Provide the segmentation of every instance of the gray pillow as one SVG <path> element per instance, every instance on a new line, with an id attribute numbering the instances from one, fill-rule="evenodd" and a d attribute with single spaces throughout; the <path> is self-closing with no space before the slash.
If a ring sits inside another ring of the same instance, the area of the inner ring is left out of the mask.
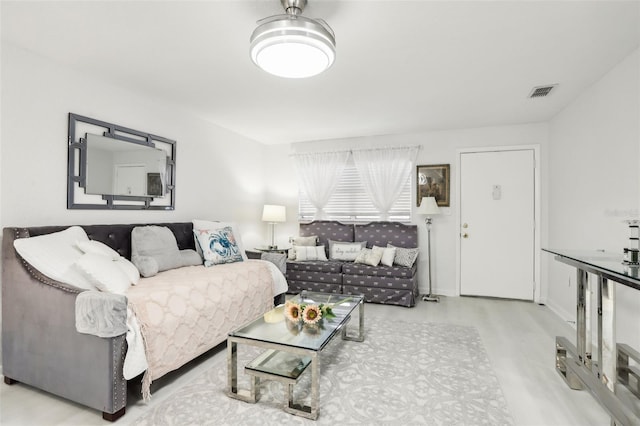
<path id="1" fill-rule="evenodd" d="M 132 245 L 132 261 L 144 277 L 154 276 L 157 272 L 177 268 L 183 266 L 183 262 L 180 253 L 175 236 L 169 228 L 158 226 L 143 226 L 141 227 L 135 227 L 132 231 L 131 243 Z M 153 260 L 157 265 L 157 271 L 156 269 Z"/>
<path id="2" fill-rule="evenodd" d="M 183 249 L 185 250 L 180 250 L 181 266 L 195 266 L 203 264 L 203 260 L 201 256 L 194 250 L 190 249 Z"/>
<path id="3" fill-rule="evenodd" d="M 388 244 L 387 247 L 396 248 L 396 251 L 394 260 L 394 264 L 397 265 L 411 268 L 415 262 L 419 253 L 419 248 L 405 248 L 393 246 L 392 244 Z"/>

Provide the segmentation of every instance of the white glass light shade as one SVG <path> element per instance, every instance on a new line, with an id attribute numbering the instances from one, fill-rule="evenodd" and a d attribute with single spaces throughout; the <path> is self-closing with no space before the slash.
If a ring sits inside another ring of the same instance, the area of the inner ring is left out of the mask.
<path id="1" fill-rule="evenodd" d="M 434 197 L 423 197 L 421 201 L 420 205 L 415 213 L 422 215 L 427 215 L 429 216 L 439 214 L 440 212 L 439 208 L 436 201 Z"/>
<path id="2" fill-rule="evenodd" d="M 262 20 L 251 36 L 250 52 L 252 60 L 255 64 L 268 73 L 285 78 L 304 78 L 314 76 L 328 69 L 333 63 L 335 59 L 335 38 L 330 28 L 319 21 L 296 15 L 278 15 L 278 16 Z"/>
<path id="3" fill-rule="evenodd" d="M 267 222 L 275 223 L 276 222 L 286 222 L 286 211 L 285 206 L 275 205 L 264 205 L 262 219 L 262 221 Z"/>

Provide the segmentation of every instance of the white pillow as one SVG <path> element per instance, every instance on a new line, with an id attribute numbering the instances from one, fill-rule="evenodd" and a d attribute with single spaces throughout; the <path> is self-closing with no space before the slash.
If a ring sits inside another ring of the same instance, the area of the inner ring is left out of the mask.
<path id="1" fill-rule="evenodd" d="M 382 248 L 383 250 L 382 258 L 381 258 L 380 262 L 382 265 L 392 267 L 393 265 L 394 260 L 396 252 L 396 248 L 394 247 L 385 247 L 387 248 Z M 372 248 L 380 248 L 382 247 L 375 246 Z"/>
<path id="2" fill-rule="evenodd" d="M 297 261 L 327 261 L 324 245 L 319 246 L 294 246 Z"/>
<path id="3" fill-rule="evenodd" d="M 113 260 L 107 256 L 91 253 L 84 253 L 75 263 L 76 265 L 91 282 L 95 287 L 104 292 L 119 294 L 125 294 L 126 290 L 130 287 L 131 283 L 129 278 L 118 265 L 119 262 Z"/>
<path id="4" fill-rule="evenodd" d="M 292 248 L 288 252 L 288 260 L 296 260 L 296 246 L 316 246 L 318 239 L 317 235 L 312 235 L 314 236 L 310 236 L 304 237 L 300 236 L 291 238 L 290 242 L 292 243 Z"/>
<path id="5" fill-rule="evenodd" d="M 127 277 L 132 285 L 136 285 L 139 282 L 140 276 L 139 270 L 137 268 L 133 263 L 124 257 L 120 256 L 115 262 L 121 271 L 124 272 Z"/>
<path id="6" fill-rule="evenodd" d="M 354 261 L 357 257 L 363 248 L 366 248 L 366 241 L 362 242 L 341 242 L 329 240 L 329 257 L 331 260 Z"/>
<path id="7" fill-rule="evenodd" d="M 375 246 L 371 249 L 363 248 L 354 261 L 354 263 L 359 263 L 366 264 L 372 266 L 376 266 L 380 263 L 384 250 L 383 248 L 377 247 Z"/>
<path id="8" fill-rule="evenodd" d="M 84 254 L 77 248 L 76 243 L 89 240 L 85 230 L 78 226 L 72 226 L 62 231 L 34 237 L 15 239 L 14 246 L 19 255 L 27 262 L 44 275 L 52 279 L 81 288 L 90 289 L 95 289 L 72 265 Z"/>
<path id="9" fill-rule="evenodd" d="M 90 240 L 86 241 L 77 241 L 77 247 L 79 248 L 85 253 L 87 253 L 105 256 L 116 262 L 117 266 L 126 274 L 131 284 L 135 285 L 139 282 L 140 274 L 135 265 L 127 259 L 119 255 L 117 252 L 107 245 L 97 240 Z"/>
<path id="10" fill-rule="evenodd" d="M 89 240 L 87 241 L 78 241 L 76 244 L 77 246 L 82 252 L 87 253 L 97 254 L 109 257 L 113 260 L 117 260 L 120 256 L 117 252 L 107 245 L 99 241 L 93 240 Z"/>
<path id="11" fill-rule="evenodd" d="M 194 232 L 205 230 L 217 230 L 221 228 L 227 227 L 231 227 L 239 250 L 243 260 L 247 260 L 248 258 L 246 254 L 242 240 L 241 235 L 239 228 L 237 224 L 233 222 L 227 222 L 211 221 L 195 219 L 191 221 L 193 222 Z M 196 241 L 196 249 L 199 255 L 203 256 L 201 248 Z"/>

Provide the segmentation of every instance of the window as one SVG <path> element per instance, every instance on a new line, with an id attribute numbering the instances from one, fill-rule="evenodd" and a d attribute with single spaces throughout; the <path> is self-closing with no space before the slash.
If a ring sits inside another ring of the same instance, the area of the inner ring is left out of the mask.
<path id="1" fill-rule="evenodd" d="M 374 206 L 367 195 L 352 159 L 350 157 L 343 172 L 339 182 L 325 209 L 327 219 L 348 222 L 368 222 L 382 219 L 382 215 Z M 409 222 L 411 217 L 411 172 L 390 212 L 388 220 L 392 221 Z M 316 211 L 304 192 L 300 189 L 299 196 L 299 213 L 298 220 L 303 221 L 310 221 L 314 219 Z"/>

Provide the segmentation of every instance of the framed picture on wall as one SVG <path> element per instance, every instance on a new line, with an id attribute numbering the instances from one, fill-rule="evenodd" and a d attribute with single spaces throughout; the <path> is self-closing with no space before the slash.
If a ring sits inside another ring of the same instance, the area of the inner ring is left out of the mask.
<path id="1" fill-rule="evenodd" d="M 450 164 L 438 164 L 436 165 L 417 165 L 417 172 L 416 180 L 417 190 L 416 203 L 418 207 L 423 197 L 434 197 L 439 207 L 450 207 Z"/>
<path id="2" fill-rule="evenodd" d="M 163 197 L 163 189 L 161 177 L 160 173 L 147 173 L 147 196 L 154 196 Z"/>

